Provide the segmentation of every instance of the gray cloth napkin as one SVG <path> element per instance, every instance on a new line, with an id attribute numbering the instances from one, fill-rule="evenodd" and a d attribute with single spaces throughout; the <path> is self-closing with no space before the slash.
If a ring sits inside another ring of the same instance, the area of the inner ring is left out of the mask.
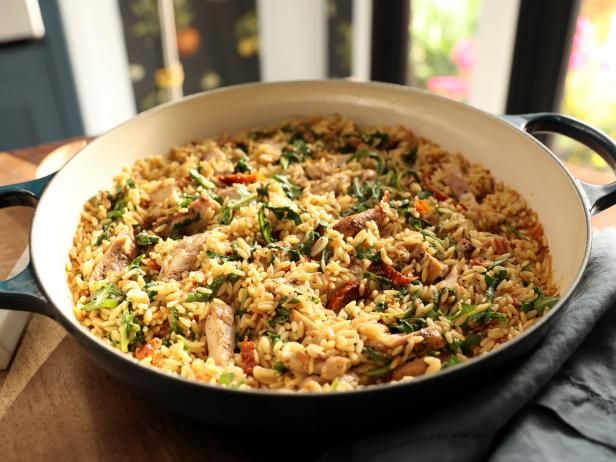
<path id="1" fill-rule="evenodd" d="M 586 272 L 577 290 L 563 309 L 564 313 L 539 348 L 506 375 L 457 403 L 451 404 L 412 426 L 392 430 L 380 435 L 344 442 L 324 454 L 320 460 L 326 462 L 337 460 L 370 461 L 467 461 L 488 460 L 492 461 L 569 460 L 615 461 L 616 455 L 616 228 L 600 232 L 594 239 L 591 256 Z"/>

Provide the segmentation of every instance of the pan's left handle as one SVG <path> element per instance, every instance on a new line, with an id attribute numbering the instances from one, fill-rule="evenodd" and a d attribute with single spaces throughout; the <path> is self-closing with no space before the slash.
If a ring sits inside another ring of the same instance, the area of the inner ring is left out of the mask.
<path id="1" fill-rule="evenodd" d="M 53 312 L 48 301 L 43 294 L 37 281 L 31 262 L 29 262 L 26 268 L 12 278 L 0 281 L 0 309 L 35 312 L 53 317 Z M 55 173 L 42 178 L 26 182 L 0 187 L 0 209 L 15 206 L 26 206 L 35 207 L 45 188 Z"/>
<path id="2" fill-rule="evenodd" d="M 504 119 L 530 134 L 555 133 L 569 137 L 583 144 L 601 156 L 616 174 L 616 143 L 611 138 L 601 131 L 571 117 L 556 113 L 535 113 L 533 114 L 511 115 L 502 116 Z M 590 213 L 594 215 L 616 204 L 616 181 L 606 185 L 597 185 L 577 180 L 586 196 Z"/>

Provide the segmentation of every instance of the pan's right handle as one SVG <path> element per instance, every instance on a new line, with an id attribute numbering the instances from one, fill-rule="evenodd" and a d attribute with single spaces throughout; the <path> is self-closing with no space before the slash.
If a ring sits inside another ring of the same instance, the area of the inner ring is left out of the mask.
<path id="1" fill-rule="evenodd" d="M 510 115 L 503 116 L 504 119 L 532 135 L 544 133 L 557 133 L 573 139 L 583 144 L 601 156 L 616 174 L 616 143 L 611 138 L 601 131 L 571 117 L 556 113 L 535 113 L 533 114 Z M 590 213 L 594 215 L 616 204 L 616 181 L 606 185 L 596 185 L 577 180 L 587 197 Z"/>
<path id="2" fill-rule="evenodd" d="M 0 281 L 0 309 L 35 312 L 53 317 L 53 312 L 48 301 L 40 289 L 30 261 L 26 268 L 12 278 Z M 35 208 L 45 188 L 54 175 L 52 174 L 42 178 L 22 183 L 0 187 L 0 208 L 16 206 L 27 206 Z"/>

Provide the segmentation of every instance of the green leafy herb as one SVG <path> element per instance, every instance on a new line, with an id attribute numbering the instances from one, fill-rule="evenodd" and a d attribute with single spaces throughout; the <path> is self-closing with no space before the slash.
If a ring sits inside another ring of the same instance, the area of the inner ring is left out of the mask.
<path id="1" fill-rule="evenodd" d="M 521 311 L 526 312 L 536 310 L 538 315 L 542 316 L 545 310 L 545 309 L 553 307 L 559 300 L 559 297 L 555 296 L 546 296 L 540 288 L 534 288 L 536 296 L 534 299 L 528 300 L 522 303 L 521 307 Z"/>
<path id="2" fill-rule="evenodd" d="M 230 200 L 226 206 L 221 208 L 219 222 L 224 225 L 228 225 L 231 221 L 233 217 L 234 210 L 238 209 L 248 204 L 257 199 L 259 195 L 257 192 L 253 193 L 248 193 L 245 187 L 239 188 L 238 186 L 237 190 L 240 195 L 240 198 L 235 200 Z"/>
<path id="3" fill-rule="evenodd" d="M 356 151 L 356 147 L 350 144 L 345 144 L 337 148 L 337 152 L 343 154 L 345 154 L 352 153 Z"/>
<path id="4" fill-rule="evenodd" d="M 125 213 L 127 205 L 125 199 L 119 191 L 116 196 L 112 201 L 111 206 L 112 206 L 110 211 L 108 211 L 107 216 L 108 218 L 115 219 L 119 218 Z"/>
<path id="5" fill-rule="evenodd" d="M 144 288 L 149 299 L 152 300 L 158 293 L 156 289 L 157 285 L 155 281 L 151 281 L 147 283 L 146 283 L 144 287 Z"/>
<path id="6" fill-rule="evenodd" d="M 303 139 L 295 139 L 290 146 L 284 149 L 281 156 L 280 161 L 280 165 L 286 170 L 290 164 L 295 162 L 299 163 L 303 162 L 306 156 L 310 156 L 312 152 L 310 148 Z"/>
<path id="7" fill-rule="evenodd" d="M 173 224 L 171 229 L 170 236 L 173 240 L 177 240 L 182 238 L 186 227 L 200 220 L 200 214 L 198 214 L 193 217 L 189 217 L 182 221 L 178 223 Z"/>
<path id="8" fill-rule="evenodd" d="M 392 282 L 388 279 L 386 277 L 380 276 L 371 272 L 367 271 L 363 272 L 363 277 L 369 280 L 371 280 L 377 282 L 383 286 L 386 287 L 390 287 L 392 286 Z"/>
<path id="9" fill-rule="evenodd" d="M 449 359 L 445 364 L 443 367 L 444 368 L 448 368 L 456 365 L 461 363 L 462 361 L 455 355 L 451 355 Z"/>
<path id="10" fill-rule="evenodd" d="M 417 194 L 417 198 L 421 199 L 425 199 L 433 195 L 431 191 L 426 190 L 422 190 Z"/>
<path id="11" fill-rule="evenodd" d="M 471 321 L 486 323 L 495 320 L 499 321 L 501 323 L 506 324 L 508 320 L 505 315 L 496 311 L 491 308 L 471 315 L 467 318 Z"/>
<path id="12" fill-rule="evenodd" d="M 197 195 L 185 195 L 182 199 L 178 205 L 178 208 L 181 209 L 186 208 L 192 203 L 200 196 Z"/>
<path id="13" fill-rule="evenodd" d="M 139 332 L 141 329 L 140 325 L 135 321 L 135 316 L 127 309 L 124 313 L 121 320 L 120 331 L 120 349 L 124 352 L 128 352 L 128 348 L 130 343 L 132 343 L 131 340 L 134 341 L 134 335 L 132 340 L 131 337 L 131 333 L 135 332 Z"/>
<path id="14" fill-rule="evenodd" d="M 382 377 L 387 375 L 391 372 L 391 368 L 388 366 L 384 366 L 382 367 L 373 369 L 366 372 L 363 374 L 369 377 Z"/>
<path id="15" fill-rule="evenodd" d="M 234 373 L 230 372 L 226 372 L 219 375 L 219 382 L 223 385 L 230 385 L 233 380 L 235 377 Z"/>
<path id="16" fill-rule="evenodd" d="M 496 292 L 496 288 L 502 281 L 506 279 L 508 275 L 508 271 L 505 269 L 496 272 L 495 274 L 491 275 L 486 271 L 485 277 L 486 285 L 487 283 L 486 297 L 489 302 L 492 302 L 495 296 Z"/>
<path id="17" fill-rule="evenodd" d="M 133 269 L 140 269 L 141 263 L 143 259 L 145 256 L 145 254 L 141 254 L 132 260 L 128 266 L 127 269 L 129 271 Z"/>
<path id="18" fill-rule="evenodd" d="M 160 241 L 160 238 L 157 236 L 148 234 L 145 230 L 143 230 L 136 235 L 136 240 L 138 245 L 141 246 L 149 246 L 154 245 Z"/>
<path id="19" fill-rule="evenodd" d="M 324 274 L 325 272 L 326 266 L 329 260 L 331 255 L 331 250 L 330 252 L 329 247 L 325 247 L 322 252 L 321 255 L 320 264 L 321 270 Z"/>
<path id="20" fill-rule="evenodd" d="M 248 164 L 248 159 L 247 157 L 243 157 L 239 159 L 234 168 L 234 173 L 247 173 L 251 172 L 251 168 Z"/>
<path id="21" fill-rule="evenodd" d="M 301 187 L 291 183 L 286 176 L 280 175 L 274 175 L 272 178 L 280 184 L 282 189 L 289 199 L 296 200 L 301 196 L 302 192 Z"/>
<path id="22" fill-rule="evenodd" d="M 404 176 L 403 172 L 399 171 L 389 170 L 387 174 L 385 181 L 387 185 L 394 188 L 398 190 L 403 190 L 402 181 L 403 176 Z"/>
<path id="23" fill-rule="evenodd" d="M 272 365 L 272 369 L 273 369 L 281 375 L 287 372 L 288 372 L 289 369 L 283 364 L 279 362 L 274 362 Z"/>
<path id="24" fill-rule="evenodd" d="M 300 216 L 296 211 L 289 207 L 274 207 L 266 205 L 267 209 L 273 212 L 276 217 L 280 220 L 284 220 L 288 219 L 293 221 L 297 225 L 301 224 L 302 220 Z"/>
<path id="25" fill-rule="evenodd" d="M 374 147 L 382 147 L 380 148 L 386 147 L 389 143 L 390 138 L 388 134 L 380 131 L 374 131 L 376 132 L 366 133 L 361 136 L 364 142 Z"/>
<path id="26" fill-rule="evenodd" d="M 116 307 L 124 298 L 124 293 L 113 284 L 105 284 L 93 293 L 90 301 L 82 308 L 87 311 L 92 311 L 103 308 L 111 309 Z"/>
<path id="27" fill-rule="evenodd" d="M 456 340 L 449 345 L 450 350 L 455 354 L 459 349 L 466 355 L 472 354 L 472 347 L 480 344 L 482 339 L 481 335 L 477 334 L 468 334 L 462 342 Z"/>
<path id="28" fill-rule="evenodd" d="M 279 324 L 282 324 L 288 321 L 290 316 L 290 312 L 288 308 L 284 307 L 284 303 L 287 301 L 287 297 L 282 297 L 276 309 L 274 318 L 269 321 L 269 326 L 273 327 Z"/>
<path id="29" fill-rule="evenodd" d="M 377 173 L 379 174 L 383 173 L 385 165 L 384 159 L 377 153 L 373 151 L 366 149 L 361 149 L 351 156 L 347 161 L 347 163 L 365 158 L 371 158 L 376 160 L 377 166 Z"/>
<path id="30" fill-rule="evenodd" d="M 297 249 L 291 247 L 287 247 L 279 245 L 274 243 L 270 243 L 267 247 L 271 249 L 278 250 L 280 250 L 288 253 L 289 255 L 290 260 L 295 262 L 300 260 L 302 257 L 302 253 Z"/>
<path id="31" fill-rule="evenodd" d="M 427 326 L 427 322 L 425 318 L 410 317 L 406 319 L 401 319 L 397 324 L 391 327 L 392 331 L 404 333 L 411 333 L 421 329 Z"/>
<path id="32" fill-rule="evenodd" d="M 382 198 L 382 193 L 381 186 L 377 183 L 372 182 L 370 183 L 361 184 L 357 176 L 353 181 L 351 193 L 358 199 L 356 203 L 342 214 L 343 216 L 347 216 L 362 212 L 375 206 Z"/>
<path id="33" fill-rule="evenodd" d="M 206 302 L 210 300 L 216 296 L 219 290 L 226 281 L 235 282 L 240 279 L 240 275 L 231 273 L 233 274 L 221 275 L 216 277 L 209 285 L 205 286 L 197 291 L 192 293 L 187 294 L 186 302 Z"/>
<path id="34" fill-rule="evenodd" d="M 371 347 L 364 347 L 362 353 L 372 360 L 380 363 L 384 363 L 388 362 L 388 359 L 382 354 L 378 352 Z"/>
<path id="35" fill-rule="evenodd" d="M 404 159 L 409 165 L 413 165 L 416 163 L 418 150 L 417 146 L 415 146 L 405 155 Z"/>
<path id="36" fill-rule="evenodd" d="M 376 302 L 374 311 L 377 312 L 383 312 L 387 307 L 387 303 L 385 300 L 381 300 L 377 302 Z"/>
<path id="37" fill-rule="evenodd" d="M 177 319 L 177 312 L 175 308 L 176 307 L 171 307 L 169 308 L 168 309 L 168 317 L 169 325 L 171 332 L 172 332 L 176 333 L 181 331 L 181 328 Z"/>
<path id="38" fill-rule="evenodd" d="M 434 306 L 437 311 L 440 307 L 440 303 L 444 294 L 448 293 L 454 296 L 454 298 L 457 298 L 457 293 L 453 288 L 445 287 L 438 291 L 434 298 Z"/>
<path id="39" fill-rule="evenodd" d="M 198 184 L 206 189 L 212 189 L 215 185 L 207 179 L 202 175 L 199 172 L 196 168 L 194 168 L 189 171 L 189 174 Z"/>
<path id="40" fill-rule="evenodd" d="M 506 226 L 505 224 L 505 229 L 510 232 L 517 236 L 519 238 L 528 241 L 530 240 L 528 236 L 527 236 L 516 228 L 514 226 L 507 224 Z"/>
<path id="41" fill-rule="evenodd" d="M 280 341 L 280 337 L 275 331 L 269 330 L 265 332 L 265 334 L 270 340 L 273 346 L 274 345 L 279 341 Z"/>
<path id="42" fill-rule="evenodd" d="M 131 189 L 135 188 L 136 185 L 135 184 L 134 179 L 130 178 L 129 177 L 126 181 L 126 186 Z"/>
<path id="43" fill-rule="evenodd" d="M 109 234 L 108 232 L 110 227 L 112 223 L 110 222 L 105 224 L 102 227 L 102 232 L 97 239 L 96 244 L 96 245 L 100 245 L 103 241 L 104 240 L 108 240 L 109 238 Z"/>
<path id="44" fill-rule="evenodd" d="M 207 252 L 206 253 L 209 259 L 214 259 L 222 261 L 235 261 L 242 260 L 240 256 L 236 254 L 228 256 L 219 254 L 211 250 L 207 250 Z"/>
<path id="45" fill-rule="evenodd" d="M 271 223 L 266 219 L 265 213 L 266 205 L 262 205 L 258 212 L 258 220 L 261 233 L 265 241 L 269 244 L 273 243 L 273 239 L 271 234 L 272 230 L 271 227 Z"/>
<path id="46" fill-rule="evenodd" d="M 304 242 L 300 245 L 299 249 L 303 255 L 310 255 L 311 250 L 314 244 L 321 236 L 316 230 L 311 230 L 306 236 Z"/>

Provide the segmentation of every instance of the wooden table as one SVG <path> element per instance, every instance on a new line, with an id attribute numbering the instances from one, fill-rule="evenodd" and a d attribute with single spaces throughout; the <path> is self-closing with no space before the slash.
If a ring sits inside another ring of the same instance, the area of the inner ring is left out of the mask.
<path id="1" fill-rule="evenodd" d="M 274 428 L 266 443 L 250 432 L 258 425 L 258 416 L 237 416 L 246 423 L 247 434 L 215 430 L 179 417 L 143 400 L 136 394 L 128 391 L 96 366 L 58 324 L 40 315 L 33 315 L 9 371 L 0 371 L 0 461 L 45 460 L 120 460 L 124 462 L 143 460 L 218 460 L 233 461 L 256 460 L 296 460 L 286 455 L 301 453 L 303 461 L 319 454 L 319 448 L 312 448 L 304 441 L 277 438 Z M 0 278 L 5 278 L 25 248 L 33 209 L 17 207 L 0 211 Z M 25 150 L 0 153 L 0 185 L 32 179 L 38 164 L 56 145 L 47 145 Z M 597 218 L 596 226 L 616 225 L 616 214 L 612 211 Z M 595 174 L 578 170 L 577 174 L 592 180 L 604 179 L 588 176 Z"/>

